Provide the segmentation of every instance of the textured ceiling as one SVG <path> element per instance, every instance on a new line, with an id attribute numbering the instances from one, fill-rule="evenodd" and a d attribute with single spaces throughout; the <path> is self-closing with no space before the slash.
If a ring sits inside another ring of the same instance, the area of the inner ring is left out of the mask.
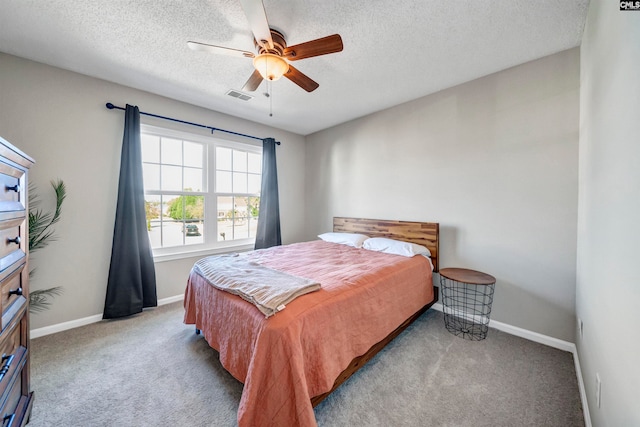
<path id="1" fill-rule="evenodd" d="M 272 83 L 271 98 L 265 97 L 266 83 L 262 83 L 250 101 L 243 101 L 224 94 L 230 89 L 240 90 L 253 70 L 251 59 L 191 51 L 185 43 L 189 40 L 253 51 L 253 36 L 238 0 L 102 0 L 1 0 L 0 5 L 0 51 L 172 98 L 304 135 L 377 111 L 516 65 L 580 45 L 589 0 L 486 0 L 464 1 L 438 0 L 263 0 L 270 25 L 284 33 L 288 44 L 292 45 L 337 33 L 343 37 L 344 50 L 338 53 L 296 61 L 294 66 L 320 84 L 316 91 L 309 94 L 285 78 Z M 141 105 L 141 109 L 153 112 L 152 107 Z M 272 101 L 273 117 L 268 116 Z"/>

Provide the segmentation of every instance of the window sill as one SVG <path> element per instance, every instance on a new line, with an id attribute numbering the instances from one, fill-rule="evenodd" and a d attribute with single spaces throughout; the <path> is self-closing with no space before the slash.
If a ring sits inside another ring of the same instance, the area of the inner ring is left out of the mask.
<path id="1" fill-rule="evenodd" d="M 154 254 L 153 259 L 155 263 L 165 262 L 170 261 L 188 258 L 203 257 L 220 254 L 238 252 L 244 252 L 254 250 L 254 242 L 249 243 L 235 244 L 231 245 L 211 247 L 189 251 L 182 250 L 178 252 L 174 252 L 158 254 Z"/>

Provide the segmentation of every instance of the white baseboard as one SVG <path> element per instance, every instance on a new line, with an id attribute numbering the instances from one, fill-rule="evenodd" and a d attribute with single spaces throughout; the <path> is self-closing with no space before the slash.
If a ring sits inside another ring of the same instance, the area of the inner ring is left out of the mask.
<path id="1" fill-rule="evenodd" d="M 491 327 L 513 335 L 556 348 L 565 351 L 574 353 L 575 345 L 569 342 L 545 335 L 518 327 L 490 319 L 489 323 L 489 327 Z M 443 312 L 443 307 L 441 303 L 436 303 L 431 307 L 439 311 Z"/>
<path id="2" fill-rule="evenodd" d="M 576 344 L 572 344 L 573 348 L 574 363 L 578 381 L 578 383 L 585 422 L 585 427 L 592 427 L 589 408 L 588 407 L 588 402 L 581 369 Z"/>
<path id="3" fill-rule="evenodd" d="M 40 328 L 31 330 L 30 335 L 31 339 L 33 339 L 63 331 L 98 322 L 102 320 L 103 314 L 98 314 L 87 317 L 61 323 Z"/>
<path id="4" fill-rule="evenodd" d="M 33 339 L 59 332 L 83 326 L 101 321 L 103 316 L 102 314 L 97 314 L 91 316 L 44 327 L 30 330 L 30 337 Z M 183 300 L 184 296 L 183 294 L 158 300 L 158 306 L 160 306 Z"/>
<path id="5" fill-rule="evenodd" d="M 160 306 L 180 301 L 183 301 L 184 297 L 184 294 L 180 294 L 172 297 L 169 297 L 158 300 L 158 306 Z"/>
<path id="6" fill-rule="evenodd" d="M 576 372 L 585 422 L 585 427 L 592 427 L 586 394 L 576 344 L 569 342 L 514 326 L 494 320 L 489 320 L 489 326 L 502 331 L 528 340 L 546 345 L 555 348 L 572 353 Z M 441 303 L 436 303 L 431 307 L 438 311 L 443 311 L 443 307 Z"/>

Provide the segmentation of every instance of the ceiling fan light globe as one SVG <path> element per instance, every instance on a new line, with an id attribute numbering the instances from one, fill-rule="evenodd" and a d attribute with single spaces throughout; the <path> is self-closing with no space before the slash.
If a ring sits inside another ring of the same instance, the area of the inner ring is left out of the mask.
<path id="1" fill-rule="evenodd" d="M 272 54 L 267 53 L 259 55 L 254 58 L 253 63 L 255 68 L 263 78 L 270 81 L 274 81 L 280 79 L 289 69 L 289 65 L 282 57 Z"/>

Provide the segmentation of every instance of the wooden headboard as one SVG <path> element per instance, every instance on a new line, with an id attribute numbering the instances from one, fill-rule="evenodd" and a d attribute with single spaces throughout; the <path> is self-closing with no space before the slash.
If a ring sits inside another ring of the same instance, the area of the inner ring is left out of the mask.
<path id="1" fill-rule="evenodd" d="M 434 266 L 434 272 L 437 272 L 439 267 L 438 259 L 439 251 L 439 223 L 418 222 L 370 219 L 334 217 L 333 222 L 333 231 L 338 232 L 362 233 L 371 237 L 385 237 L 418 244 L 427 247 L 431 253 L 431 259 Z"/>

